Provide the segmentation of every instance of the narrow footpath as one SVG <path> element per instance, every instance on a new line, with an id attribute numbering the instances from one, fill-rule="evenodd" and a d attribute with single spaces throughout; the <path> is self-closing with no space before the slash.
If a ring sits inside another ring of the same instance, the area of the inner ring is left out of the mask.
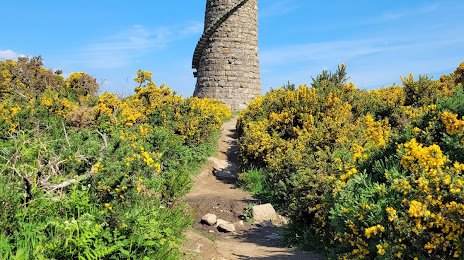
<path id="1" fill-rule="evenodd" d="M 195 182 L 192 192 L 186 196 L 194 212 L 194 227 L 187 232 L 187 241 L 183 250 L 189 259 L 220 260 L 247 259 L 275 259 L 318 260 L 324 258 L 315 253 L 298 251 L 282 247 L 279 238 L 279 228 L 273 225 L 263 225 L 243 221 L 244 210 L 250 204 L 261 204 L 258 200 L 254 198 L 247 192 L 236 187 L 236 181 L 239 170 L 237 163 L 237 134 L 235 129 L 237 117 L 236 116 L 222 126 L 217 156 L 208 158 L 208 162 L 199 174 L 193 177 Z M 218 218 L 234 224 L 236 230 L 228 233 L 220 232 L 214 225 L 210 226 L 201 223 L 201 218 L 208 213 L 215 214 Z"/>

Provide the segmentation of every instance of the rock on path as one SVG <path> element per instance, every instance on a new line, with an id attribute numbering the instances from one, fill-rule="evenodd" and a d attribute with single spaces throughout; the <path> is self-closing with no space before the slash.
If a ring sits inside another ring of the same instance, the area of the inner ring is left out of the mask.
<path id="1" fill-rule="evenodd" d="M 218 145 L 218 155 L 208 158 L 208 163 L 197 176 L 193 176 L 195 183 L 192 192 L 185 197 L 194 211 L 194 224 L 193 229 L 187 232 L 187 241 L 183 249 L 184 254 L 191 259 L 223 260 L 242 259 L 265 259 L 316 260 L 324 258 L 315 253 L 298 251 L 287 248 L 281 246 L 278 228 L 270 220 L 275 221 L 280 219 L 275 215 L 267 216 L 261 221 L 257 221 L 256 224 L 240 221 L 245 208 L 251 203 L 257 205 L 261 203 L 250 195 L 249 193 L 237 188 L 235 184 L 239 169 L 237 165 L 237 134 L 235 130 L 236 117 L 223 124 Z M 217 230 L 225 231 L 219 226 L 227 223 L 230 224 L 229 228 L 234 227 L 235 231 L 221 232 Z M 215 214 L 217 223 L 209 225 L 215 220 L 209 215 L 207 221 L 201 218 L 208 214 Z M 261 207 L 270 210 L 269 205 Z"/>

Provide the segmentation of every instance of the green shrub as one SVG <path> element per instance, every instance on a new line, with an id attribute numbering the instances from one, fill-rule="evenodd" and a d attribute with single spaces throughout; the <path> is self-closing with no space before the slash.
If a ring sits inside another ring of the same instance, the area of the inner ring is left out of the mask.
<path id="1" fill-rule="evenodd" d="M 201 165 L 214 151 L 219 129 L 223 121 L 230 117 L 230 112 L 225 105 L 208 99 L 182 98 L 165 86 L 158 87 L 150 80 L 136 88 L 136 94 L 121 101 L 112 94 L 104 92 L 100 97 L 91 97 L 98 90 L 95 80 L 84 73 L 76 73 L 65 82 L 60 76 L 41 68 L 41 58 L 16 62 L 10 61 L 0 63 L 0 69 L 9 71 L 0 80 L 0 181 L 0 203 L 2 207 L 0 214 L 0 259 L 176 259 L 180 257 L 179 248 L 183 240 L 185 230 L 192 225 L 192 216 L 186 204 L 179 199 L 191 189 L 192 181 L 190 175 L 199 169 Z M 43 79 L 34 77 L 33 70 L 55 78 L 57 82 L 47 87 L 40 85 Z M 28 80 L 34 84 L 29 88 L 23 84 Z M 16 71 L 18 66 L 24 66 L 28 70 Z M 4 86 L 14 86 L 15 92 Z"/>
<path id="2" fill-rule="evenodd" d="M 464 170 L 464 118 L 462 114 L 464 108 L 462 88 L 445 79 L 436 82 L 423 75 L 416 81 L 411 77 L 403 80 L 404 87 L 395 86 L 368 92 L 354 89 L 353 84 L 341 84 L 326 72 L 320 75 L 311 88 L 303 86 L 296 90 L 288 89 L 274 90 L 255 100 L 240 115 L 237 125 L 240 135 L 239 144 L 242 169 L 256 169 L 257 175 L 247 172 L 239 176 L 243 186 L 254 189 L 257 194 L 264 191 L 292 221 L 285 229 L 285 240 L 294 246 L 323 251 L 330 259 L 396 259 L 444 259 L 462 257 L 464 227 L 461 223 L 464 206 L 462 196 L 464 181 L 462 174 Z M 261 179 L 265 180 L 269 187 L 259 188 Z"/>
<path id="3" fill-rule="evenodd" d="M 464 86 L 464 62 L 462 63 L 461 63 L 455 71 L 454 73 L 455 77 L 455 83 L 457 84 L 461 84 L 459 85 Z"/>
<path id="4" fill-rule="evenodd" d="M 254 169 L 241 173 L 238 177 L 237 184 L 242 188 L 248 191 L 253 195 L 266 199 L 270 199 L 271 190 L 270 189 L 270 185 L 268 184 L 267 175 L 262 169 Z"/>

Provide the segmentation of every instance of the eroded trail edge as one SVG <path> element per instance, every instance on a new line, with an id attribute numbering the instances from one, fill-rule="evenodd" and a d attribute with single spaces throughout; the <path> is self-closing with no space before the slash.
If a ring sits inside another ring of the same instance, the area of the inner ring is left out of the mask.
<path id="1" fill-rule="evenodd" d="M 237 133 L 235 129 L 237 117 L 223 124 L 218 145 L 218 152 L 216 156 L 208 158 L 208 162 L 199 174 L 193 177 L 195 184 L 192 192 L 185 197 L 189 202 L 194 212 L 194 227 L 187 232 L 187 241 L 184 251 L 188 258 L 195 259 L 219 260 L 232 259 L 324 259 L 315 253 L 298 251 L 283 247 L 280 244 L 278 228 L 272 225 L 266 226 L 240 220 L 245 208 L 250 204 L 261 204 L 258 200 L 254 198 L 247 192 L 237 188 L 236 183 L 239 168 L 237 164 Z M 215 225 L 209 226 L 201 223 L 201 217 L 208 213 L 215 214 L 218 218 L 234 224 L 236 231 L 227 233 L 219 232 Z"/>

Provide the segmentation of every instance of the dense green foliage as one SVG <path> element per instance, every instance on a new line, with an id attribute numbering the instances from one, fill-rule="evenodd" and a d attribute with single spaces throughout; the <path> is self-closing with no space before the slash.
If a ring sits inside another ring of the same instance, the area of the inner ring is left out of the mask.
<path id="1" fill-rule="evenodd" d="M 291 244 L 322 251 L 331 259 L 395 259 L 445 259 L 462 257 L 464 246 L 464 225 L 462 221 L 464 214 L 464 95 L 460 79 L 463 63 L 453 74 L 443 76 L 436 81 L 425 76 L 402 78 L 403 86 L 395 86 L 369 91 L 356 89 L 352 83 L 347 84 L 345 65 L 340 66 L 335 73 L 324 72 L 314 79 L 311 87 L 301 86 L 297 89 L 286 87 L 272 91 L 254 101 L 240 115 L 237 125 L 240 135 L 239 143 L 241 163 L 245 171 L 240 177 L 241 185 L 254 193 L 275 203 L 292 220 L 286 231 L 286 240 Z"/>
<path id="2" fill-rule="evenodd" d="M 213 152 L 219 128 L 223 121 L 230 117 L 230 112 L 223 104 L 208 99 L 182 98 L 163 85 L 159 87 L 151 81 L 151 73 L 139 71 L 135 80 L 139 84 L 134 95 L 121 100 L 108 92 L 96 97 L 98 86 L 92 77 L 84 73 L 74 73 L 66 80 L 57 73 L 43 68 L 40 57 L 30 59 L 22 58 L 17 62 L 9 60 L 0 63 L 0 214 L 0 259 L 178 259 L 184 230 L 191 226 L 192 220 L 186 204 L 179 199 L 190 190 L 191 184 L 190 174 L 196 171 L 205 158 Z"/>

